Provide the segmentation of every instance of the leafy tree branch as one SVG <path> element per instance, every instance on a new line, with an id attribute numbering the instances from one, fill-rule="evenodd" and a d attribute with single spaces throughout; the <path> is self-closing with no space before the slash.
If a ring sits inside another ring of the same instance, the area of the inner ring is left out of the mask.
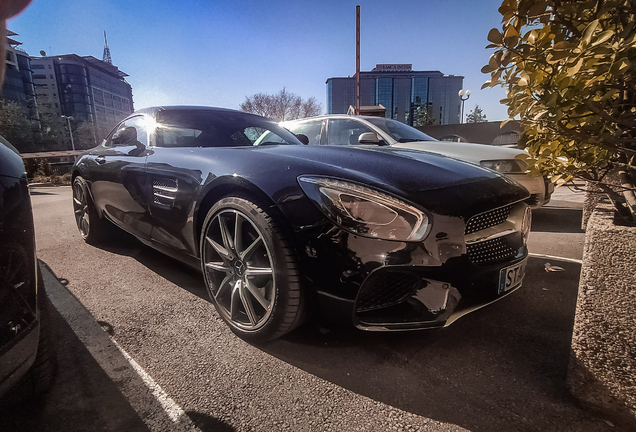
<path id="1" fill-rule="evenodd" d="M 621 215 L 630 215 L 636 222 L 636 202 L 632 199 L 636 177 L 636 0 L 504 0 L 499 10 L 502 16 L 502 27 L 490 30 L 487 37 L 494 52 L 482 72 L 490 74 L 490 79 L 482 88 L 501 85 L 507 89 L 507 97 L 501 101 L 507 105 L 509 118 L 519 117 L 525 131 L 521 141 L 529 149 L 528 161 L 530 172 L 547 175 L 555 182 L 562 183 L 577 177 L 594 183 L 610 197 Z M 615 172 L 620 180 L 608 181 L 607 172 Z"/>

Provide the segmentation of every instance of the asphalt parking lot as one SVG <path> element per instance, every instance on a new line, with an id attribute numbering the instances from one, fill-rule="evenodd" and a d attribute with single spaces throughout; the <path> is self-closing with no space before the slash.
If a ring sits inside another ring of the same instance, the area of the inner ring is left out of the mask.
<path id="1" fill-rule="evenodd" d="M 199 274 L 129 238 L 100 249 L 85 244 L 77 234 L 71 209 L 70 187 L 32 189 L 39 257 L 43 263 L 48 294 L 53 303 L 60 370 L 55 386 L 44 400 L 1 415 L 0 431 L 125 431 L 148 430 L 253 431 L 272 430 L 314 431 L 382 431 L 386 430 L 459 431 L 608 431 L 617 429 L 604 420 L 579 409 L 567 391 L 565 381 L 584 235 L 580 228 L 581 198 L 576 192 L 557 191 L 550 206 L 535 212 L 527 275 L 522 290 L 496 304 L 465 317 L 443 331 L 381 334 L 355 331 L 327 331 L 308 325 L 280 340 L 258 346 L 241 341 L 226 328 L 207 301 Z M 545 272 L 547 261 L 564 271 Z"/>

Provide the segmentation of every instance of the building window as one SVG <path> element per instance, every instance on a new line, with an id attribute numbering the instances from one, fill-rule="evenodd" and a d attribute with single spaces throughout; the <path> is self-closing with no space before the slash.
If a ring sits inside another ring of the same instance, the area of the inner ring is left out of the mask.
<path id="1" fill-rule="evenodd" d="M 385 117 L 390 118 L 392 117 L 393 109 L 393 78 L 376 78 L 376 90 L 377 100 L 375 105 L 382 105 L 386 108 Z"/>
<path id="2" fill-rule="evenodd" d="M 32 69 L 44 69 L 45 67 L 44 65 L 40 64 L 33 64 L 32 67 Z"/>
<path id="3" fill-rule="evenodd" d="M 33 74 L 33 79 L 46 79 L 46 75 L 44 74 Z"/>

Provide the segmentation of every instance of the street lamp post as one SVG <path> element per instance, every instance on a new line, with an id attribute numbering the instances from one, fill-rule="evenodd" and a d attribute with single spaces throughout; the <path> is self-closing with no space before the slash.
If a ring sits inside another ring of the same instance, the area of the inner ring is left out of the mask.
<path id="1" fill-rule="evenodd" d="M 458 92 L 458 94 L 462 102 L 461 116 L 460 120 L 460 124 L 464 123 L 463 122 L 464 116 L 464 107 L 465 101 L 469 99 L 471 93 L 470 89 L 465 91 L 463 89 Z"/>
<path id="2" fill-rule="evenodd" d="M 75 149 L 73 137 L 71 126 L 71 120 L 75 120 L 74 119 L 72 116 L 68 116 L 62 115 L 62 118 L 64 118 L 67 120 L 70 137 L 72 148 L 73 152 Z"/>

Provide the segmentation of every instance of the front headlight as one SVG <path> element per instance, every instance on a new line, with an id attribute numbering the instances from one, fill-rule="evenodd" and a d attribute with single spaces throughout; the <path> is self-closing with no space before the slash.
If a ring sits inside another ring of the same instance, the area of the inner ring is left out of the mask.
<path id="1" fill-rule="evenodd" d="M 480 164 L 485 167 L 493 170 L 498 172 L 502 174 L 515 173 L 524 173 L 526 170 L 526 165 L 523 161 L 515 159 L 506 159 L 502 160 L 488 160 L 480 161 Z"/>
<path id="2" fill-rule="evenodd" d="M 330 178 L 302 176 L 298 179 L 301 187 L 305 193 L 323 212 L 332 222 L 351 233 L 362 236 L 386 240 L 403 241 L 420 241 L 425 238 L 429 230 L 429 218 L 426 213 L 403 201 L 387 194 L 350 182 Z"/>

